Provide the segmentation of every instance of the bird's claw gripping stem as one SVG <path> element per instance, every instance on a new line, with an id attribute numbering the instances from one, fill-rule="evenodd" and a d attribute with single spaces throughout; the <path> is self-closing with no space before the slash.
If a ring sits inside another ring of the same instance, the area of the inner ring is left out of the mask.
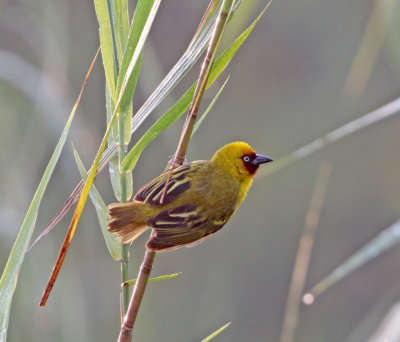
<path id="1" fill-rule="evenodd" d="M 172 166 L 172 168 L 176 168 L 180 166 L 179 164 L 175 163 L 174 162 L 175 158 L 174 155 L 172 155 L 170 160 L 168 161 L 168 165 Z M 186 166 L 190 164 L 186 157 L 186 155 L 182 165 Z"/>

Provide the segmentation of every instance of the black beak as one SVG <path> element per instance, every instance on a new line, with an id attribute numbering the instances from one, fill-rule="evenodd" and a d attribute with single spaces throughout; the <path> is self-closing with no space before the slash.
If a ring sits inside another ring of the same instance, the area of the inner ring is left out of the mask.
<path id="1" fill-rule="evenodd" d="M 256 153 L 256 158 L 251 161 L 251 165 L 252 164 L 256 166 L 257 166 L 264 163 L 272 162 L 274 160 L 270 158 L 269 157 L 257 154 Z"/>

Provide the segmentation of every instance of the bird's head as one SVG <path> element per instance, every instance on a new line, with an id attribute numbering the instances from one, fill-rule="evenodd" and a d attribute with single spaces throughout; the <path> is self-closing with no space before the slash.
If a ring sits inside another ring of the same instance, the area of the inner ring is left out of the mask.
<path id="1" fill-rule="evenodd" d="M 255 152 L 250 145 L 244 142 L 233 142 L 224 146 L 217 151 L 212 158 L 212 162 L 217 163 L 236 176 L 240 179 L 252 177 L 256 172 L 260 164 L 261 164 L 273 161 L 271 158 L 261 155 L 255 153 Z"/>

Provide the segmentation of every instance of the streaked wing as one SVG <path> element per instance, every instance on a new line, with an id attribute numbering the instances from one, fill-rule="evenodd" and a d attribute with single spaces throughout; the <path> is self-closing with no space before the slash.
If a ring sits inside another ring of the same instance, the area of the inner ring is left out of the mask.
<path id="1" fill-rule="evenodd" d="M 161 205 L 160 201 L 163 193 L 166 181 L 168 177 L 169 171 L 166 171 L 158 177 L 140 189 L 134 198 L 135 201 L 147 203 L 153 207 Z M 186 175 L 191 169 L 190 165 L 186 165 L 176 168 L 173 172 L 171 178 L 168 183 L 165 196 L 164 198 L 163 205 L 168 203 L 175 199 L 176 197 L 190 188 L 190 181 L 186 179 Z"/>
<path id="2" fill-rule="evenodd" d="M 224 224 L 228 221 L 229 217 L 217 221 L 213 220 L 209 220 L 199 214 L 196 207 L 192 205 L 184 205 L 161 212 L 153 218 L 148 221 L 148 224 L 155 229 L 155 235 L 148 241 L 147 246 L 149 249 L 161 251 L 164 250 L 170 250 L 181 246 L 195 243 L 199 243 L 212 234 L 222 228 Z"/>
<path id="3" fill-rule="evenodd" d="M 191 227 L 198 222 L 203 218 L 198 214 L 196 206 L 188 204 L 172 208 L 161 212 L 152 218 L 148 220 L 148 224 L 152 227 L 160 231 L 165 231 L 171 233 L 185 229 Z"/>

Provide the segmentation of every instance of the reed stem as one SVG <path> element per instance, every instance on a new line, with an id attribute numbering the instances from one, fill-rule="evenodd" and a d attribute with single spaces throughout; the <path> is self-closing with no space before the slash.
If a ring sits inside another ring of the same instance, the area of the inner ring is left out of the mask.
<path id="1" fill-rule="evenodd" d="M 152 251 L 146 250 L 144 259 L 142 263 L 137 281 L 135 285 L 127 313 L 119 334 L 118 342 L 130 342 L 132 338 L 132 333 L 133 329 L 139 309 L 150 275 L 152 267 L 156 252 Z"/>
<path id="2" fill-rule="evenodd" d="M 224 0 L 219 13 L 214 31 L 210 39 L 208 50 L 203 63 L 194 95 L 182 132 L 178 146 L 171 169 L 171 173 L 175 164 L 181 165 L 184 161 L 188 145 L 191 137 L 194 124 L 197 116 L 197 112 L 204 92 L 220 40 L 223 32 L 232 6 L 233 0 Z M 118 342 L 130 342 L 132 338 L 132 333 L 135 322 L 151 271 L 156 252 L 147 250 L 146 251 L 140 270 L 131 299 L 127 313 L 120 331 Z M 162 204 L 164 193 L 161 200 Z M 168 178 L 166 184 L 168 186 Z"/>

